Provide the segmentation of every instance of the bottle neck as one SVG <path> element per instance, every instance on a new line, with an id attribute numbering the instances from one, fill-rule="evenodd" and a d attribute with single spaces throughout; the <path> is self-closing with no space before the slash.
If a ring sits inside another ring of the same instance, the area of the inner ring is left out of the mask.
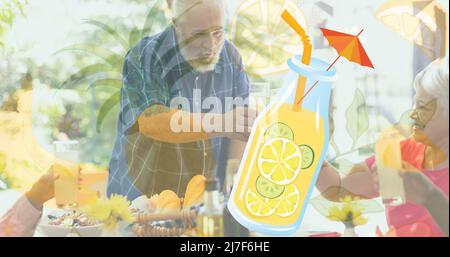
<path id="1" fill-rule="evenodd" d="M 331 82 L 320 81 L 314 86 L 315 82 L 316 82 L 315 78 L 307 78 L 304 93 L 305 95 L 302 101 L 302 107 L 309 110 L 313 112 L 319 112 L 321 116 L 328 116 L 328 112 L 329 104 L 331 93 Z M 298 74 L 291 72 L 288 79 L 289 83 L 280 91 L 282 91 L 279 97 L 278 102 L 282 102 L 294 105 L 296 101 L 296 96 L 298 84 L 297 83 L 299 76 Z"/>
<path id="2" fill-rule="evenodd" d="M 221 209 L 220 198 L 219 191 L 215 190 L 213 191 L 205 191 L 204 198 L 204 205 L 205 209 L 210 210 L 217 210 Z"/>
<path id="3" fill-rule="evenodd" d="M 323 117 L 328 117 L 330 99 L 331 95 L 331 91 L 332 87 L 330 82 L 319 82 L 314 88 L 315 80 L 307 80 L 307 82 L 304 93 L 308 93 L 301 102 L 302 107 L 309 110 L 313 112 L 317 112 Z M 295 98 L 297 87 L 297 76 L 289 85 L 284 95 L 281 99 L 281 102 L 285 102 L 293 105 L 298 103 L 295 103 Z"/>

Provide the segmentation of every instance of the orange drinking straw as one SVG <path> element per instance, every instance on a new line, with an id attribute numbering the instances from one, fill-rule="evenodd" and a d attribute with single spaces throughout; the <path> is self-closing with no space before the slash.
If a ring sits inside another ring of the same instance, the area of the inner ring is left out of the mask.
<path id="1" fill-rule="evenodd" d="M 285 9 L 281 15 L 281 16 L 286 23 L 300 36 L 303 44 L 303 50 L 302 63 L 306 65 L 310 64 L 311 55 L 312 51 L 312 46 L 310 42 L 309 38 L 305 31 L 289 12 Z M 293 106 L 293 111 L 301 111 L 302 104 L 303 103 L 299 101 L 303 98 L 307 80 L 306 77 L 300 75 L 298 76 L 297 85 L 295 100 Z"/>

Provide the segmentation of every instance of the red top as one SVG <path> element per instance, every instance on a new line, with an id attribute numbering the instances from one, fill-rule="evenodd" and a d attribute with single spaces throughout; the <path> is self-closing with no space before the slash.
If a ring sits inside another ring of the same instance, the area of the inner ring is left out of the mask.
<path id="1" fill-rule="evenodd" d="M 407 203 L 397 206 L 386 206 L 386 210 L 388 225 L 395 228 L 398 236 L 408 237 L 417 236 L 422 236 L 426 237 L 435 236 L 446 236 L 435 222 L 433 218 L 426 208 L 422 206 L 407 202 Z M 437 186 L 448 196 L 449 192 L 449 171 L 448 167 L 443 168 L 436 170 L 424 170 L 423 167 L 426 146 L 418 142 L 411 138 L 401 141 L 401 146 L 402 160 L 407 162 L 420 170 Z M 371 171 L 375 171 L 375 157 L 371 157 L 365 161 Z"/>

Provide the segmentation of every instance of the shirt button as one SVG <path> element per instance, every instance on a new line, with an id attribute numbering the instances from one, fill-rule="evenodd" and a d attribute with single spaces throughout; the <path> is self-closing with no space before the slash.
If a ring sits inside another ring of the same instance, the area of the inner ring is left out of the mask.
<path id="1" fill-rule="evenodd" d="M 204 156 L 206 157 L 208 155 L 207 152 L 204 152 Z"/>

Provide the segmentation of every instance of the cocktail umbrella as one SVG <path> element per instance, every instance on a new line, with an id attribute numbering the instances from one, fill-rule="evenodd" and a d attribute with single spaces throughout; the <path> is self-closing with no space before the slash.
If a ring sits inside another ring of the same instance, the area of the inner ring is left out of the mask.
<path id="1" fill-rule="evenodd" d="M 333 48 L 335 48 L 339 55 L 331 64 L 327 69 L 328 72 L 333 66 L 340 58 L 342 56 L 351 61 L 367 67 L 374 68 L 374 67 L 368 56 L 365 51 L 358 37 L 363 31 L 362 29 L 356 36 L 328 29 L 320 28 L 323 34 Z M 304 95 L 296 104 L 300 104 L 313 88 L 317 85 L 319 81 L 317 81 Z"/>
<path id="2" fill-rule="evenodd" d="M 447 14 L 443 7 L 435 0 L 388 0 L 378 8 L 375 14 L 378 19 L 389 28 L 396 32 L 409 41 L 415 44 L 432 60 L 445 56 L 445 52 L 448 45 L 448 29 Z"/>

